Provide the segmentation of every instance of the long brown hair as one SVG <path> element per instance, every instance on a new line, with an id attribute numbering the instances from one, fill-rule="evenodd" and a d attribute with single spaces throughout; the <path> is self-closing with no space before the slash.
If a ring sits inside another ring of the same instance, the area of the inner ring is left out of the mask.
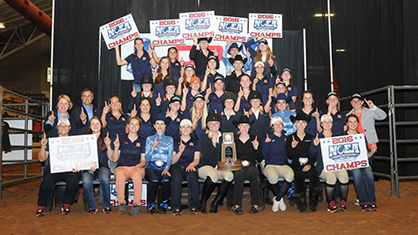
<path id="1" fill-rule="evenodd" d="M 271 50 L 269 46 L 267 45 L 266 44 L 267 48 L 266 50 L 267 56 L 267 61 L 263 61 L 262 58 L 262 53 L 260 49 L 258 49 L 257 54 L 257 55 L 254 61 L 259 61 L 268 62 L 269 60 L 274 58 L 274 55 Z"/>
<path id="2" fill-rule="evenodd" d="M 171 62 L 169 58 L 170 57 L 165 56 L 160 59 L 160 61 L 159 66 L 157 70 L 157 74 L 158 74 L 156 78 L 155 77 L 154 85 L 158 85 L 157 86 L 161 85 L 163 79 L 163 75 L 161 71 L 162 70 L 160 65 L 164 59 L 167 59 L 168 61 L 168 77 L 170 78 L 172 77 L 171 66 Z"/>
<path id="3" fill-rule="evenodd" d="M 100 118 L 96 116 L 93 116 L 89 122 L 89 133 L 93 133 L 90 126 L 91 126 L 91 121 L 94 119 L 99 121 L 101 126 L 99 137 L 97 140 L 100 151 L 105 152 L 106 152 L 107 148 L 106 144 L 104 143 L 104 139 L 106 136 L 106 134 L 104 130 L 102 122 Z"/>

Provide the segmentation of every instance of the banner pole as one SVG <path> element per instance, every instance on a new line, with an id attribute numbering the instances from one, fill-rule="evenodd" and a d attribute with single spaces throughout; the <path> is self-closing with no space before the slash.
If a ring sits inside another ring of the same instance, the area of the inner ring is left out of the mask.
<path id="1" fill-rule="evenodd" d="M 304 90 L 307 90 L 308 89 L 307 84 L 308 86 L 307 81 L 307 60 L 306 43 L 306 28 L 303 28 L 303 45 L 304 67 Z"/>
<path id="2" fill-rule="evenodd" d="M 330 0 L 327 0 L 328 16 L 328 23 L 329 41 L 329 47 L 330 71 L 330 79 L 331 91 L 334 91 L 333 74 L 333 64 L 332 47 L 332 38 L 331 25 Z"/>

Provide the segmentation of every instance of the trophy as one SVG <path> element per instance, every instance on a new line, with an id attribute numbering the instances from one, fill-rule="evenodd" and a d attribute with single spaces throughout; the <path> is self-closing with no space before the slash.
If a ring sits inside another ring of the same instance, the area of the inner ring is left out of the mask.
<path id="1" fill-rule="evenodd" d="M 218 166 L 218 171 L 234 171 L 242 169 L 242 164 L 241 160 L 238 160 L 236 156 L 236 152 L 234 140 L 234 136 L 233 132 L 226 132 L 228 133 L 223 133 L 223 141 L 221 145 L 221 161 L 218 161 L 217 167 Z"/>

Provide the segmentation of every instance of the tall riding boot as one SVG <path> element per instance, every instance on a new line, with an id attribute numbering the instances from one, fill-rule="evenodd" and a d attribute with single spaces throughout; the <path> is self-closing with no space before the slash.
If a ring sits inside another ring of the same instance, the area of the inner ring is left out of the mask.
<path id="1" fill-rule="evenodd" d="M 201 202 L 200 203 L 200 211 L 205 214 L 207 213 L 206 208 L 207 200 L 208 200 L 216 185 L 215 182 L 214 184 L 210 178 L 211 177 L 207 177 L 203 187 L 202 194 Z"/>
<path id="2" fill-rule="evenodd" d="M 233 182 L 230 182 L 223 180 L 221 186 L 218 190 L 218 192 L 214 200 L 211 204 L 210 213 L 217 213 L 218 206 L 222 203 L 232 183 Z"/>
<path id="3" fill-rule="evenodd" d="M 276 199 L 279 200 L 286 194 L 288 190 L 291 185 L 291 183 L 290 183 L 285 180 L 284 180 L 281 186 L 277 195 L 276 194 Z"/>
<path id="4" fill-rule="evenodd" d="M 303 212 L 307 212 L 307 205 L 306 194 L 305 192 L 301 192 L 299 193 L 295 193 L 293 196 L 296 200 L 298 210 L 302 213 Z"/>
<path id="5" fill-rule="evenodd" d="M 320 196 L 323 192 L 321 184 L 320 186 L 313 188 L 310 189 L 309 198 L 309 211 L 311 212 L 315 212 L 317 208 L 319 198 L 319 194 Z"/>

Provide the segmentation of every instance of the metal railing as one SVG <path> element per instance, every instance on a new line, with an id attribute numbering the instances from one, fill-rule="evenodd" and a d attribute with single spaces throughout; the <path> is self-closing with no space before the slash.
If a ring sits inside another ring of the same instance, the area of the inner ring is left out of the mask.
<path id="1" fill-rule="evenodd" d="M 396 111 L 401 112 L 399 109 L 412 108 L 418 108 L 418 103 L 409 103 L 403 102 L 395 103 L 395 97 L 402 97 L 405 99 L 406 91 L 412 91 L 416 92 L 415 95 L 418 95 L 418 85 L 408 85 L 400 86 L 388 85 L 388 86 L 361 93 L 362 96 L 369 96 L 386 95 L 387 103 L 383 104 L 377 106 L 388 111 L 388 121 L 377 122 L 375 127 L 387 127 L 389 135 L 387 139 L 384 138 L 380 139 L 380 143 L 389 145 L 389 156 L 375 156 L 374 159 L 378 161 L 389 162 L 389 170 L 390 174 L 387 174 L 379 172 L 374 172 L 374 175 L 391 180 L 391 195 L 400 198 L 399 180 L 413 180 L 418 179 L 418 175 L 413 175 L 411 174 L 403 176 L 399 176 L 399 163 L 418 162 L 418 157 L 399 157 L 398 149 L 400 144 L 405 145 L 409 145 L 418 143 L 417 133 L 413 137 L 415 138 L 408 138 L 398 139 L 397 130 L 402 127 L 411 126 L 418 127 L 418 120 L 409 121 L 405 120 L 405 115 L 398 115 L 403 121 L 396 120 Z M 340 101 L 348 100 L 352 97 L 345 97 L 340 99 Z M 404 135 L 410 137 L 410 135 Z"/>
<path id="2" fill-rule="evenodd" d="M 2 125 L 3 121 L 12 120 L 5 117 L 4 115 L 7 111 L 8 115 L 12 114 L 20 120 L 23 120 L 24 124 L 24 128 L 9 127 L 9 134 L 23 134 L 23 145 L 12 145 L 10 151 L 23 150 L 23 160 L 3 160 L 3 151 L 0 152 L 0 159 L 1 163 L 0 168 L 0 200 L 2 197 L 2 186 L 42 177 L 42 173 L 36 174 L 28 174 L 28 166 L 31 164 L 38 164 L 39 160 L 28 160 L 28 150 L 36 148 L 40 148 L 40 146 L 34 146 L 29 143 L 29 134 L 42 134 L 43 130 L 43 118 L 46 114 L 48 109 L 48 103 L 44 103 L 9 90 L 6 89 L 0 85 L 0 134 L 2 132 Z M 3 174 L 3 167 L 10 166 L 16 166 L 19 165 L 24 165 L 23 174 Z M 37 131 L 32 128 L 33 127 L 28 125 L 30 120 L 39 121 L 41 124 L 41 130 Z M 7 182 L 3 182 L 3 177 L 20 177 L 19 179 L 9 180 Z M 2 141 L 2 135 L 0 135 L 0 150 L 3 150 Z"/>

